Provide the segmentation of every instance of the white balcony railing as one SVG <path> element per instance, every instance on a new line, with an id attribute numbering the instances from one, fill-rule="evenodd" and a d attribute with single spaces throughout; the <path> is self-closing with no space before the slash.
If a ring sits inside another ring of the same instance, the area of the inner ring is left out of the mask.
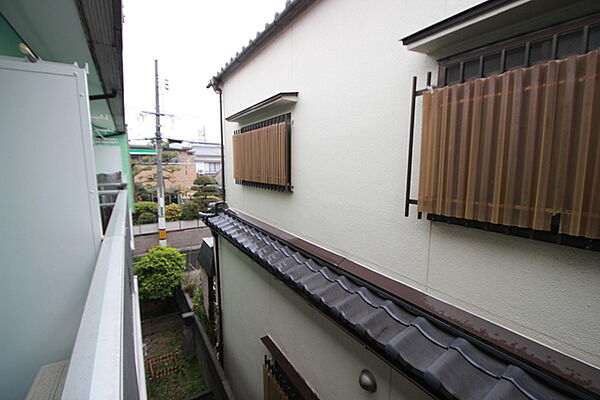
<path id="1" fill-rule="evenodd" d="M 141 336 L 141 330 L 136 281 L 131 272 L 131 233 L 126 189 L 118 192 L 118 196 L 101 246 L 68 370 L 61 399 L 145 399 L 146 395 Z"/>

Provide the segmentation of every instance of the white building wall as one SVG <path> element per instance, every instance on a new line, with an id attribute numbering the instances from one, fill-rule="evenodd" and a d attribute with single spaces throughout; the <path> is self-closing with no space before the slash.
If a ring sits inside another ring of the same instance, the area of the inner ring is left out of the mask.
<path id="1" fill-rule="evenodd" d="M 110 173 L 121 172 L 122 168 L 121 155 L 121 149 L 118 144 L 114 145 L 105 145 L 101 143 L 94 146 L 94 154 L 96 170 L 96 173 Z"/>
<path id="2" fill-rule="evenodd" d="M 0 274 L 0 320 L 0 399 L 24 399 L 40 366 L 70 358 L 88 291 L 101 240 L 101 226 L 95 175 L 85 70 L 69 65 L 44 62 L 30 63 L 26 60 L 0 58 L 0 118 L 3 130 L 0 151 L 0 165 L 3 192 L 0 198 Z"/>
<path id="3" fill-rule="evenodd" d="M 351 337 L 261 267 L 220 237 L 219 242 L 221 264 L 225 369 L 236 395 L 241 399 L 256 400 L 263 398 L 262 364 L 268 351 L 260 341 L 260 337 L 270 336 L 295 368 L 321 399 L 367 400 L 424 400 L 430 397 Z M 378 390 L 372 394 L 359 387 L 358 379 L 362 369 L 368 369 L 375 375 Z"/>
<path id="4" fill-rule="evenodd" d="M 281 193 L 233 184 L 231 173 L 231 135 L 237 124 L 227 123 L 225 143 L 227 201 L 231 206 L 448 302 L 593 365 L 600 367 L 600 253 L 417 219 L 415 206 L 411 206 L 411 217 L 405 218 L 403 213 L 406 172 L 411 78 L 416 74 L 423 85 L 427 71 L 437 72 L 436 60 L 407 50 L 398 39 L 477 3 L 473 1 L 416 0 L 367 2 L 359 0 L 323 0 L 314 5 L 249 62 L 227 78 L 224 87 L 225 117 L 280 92 L 299 91 L 298 101 L 292 111 L 292 175 L 293 193 Z M 418 193 L 419 137 L 417 133 L 413 171 L 413 197 Z M 248 321 L 249 327 L 262 321 Z"/>

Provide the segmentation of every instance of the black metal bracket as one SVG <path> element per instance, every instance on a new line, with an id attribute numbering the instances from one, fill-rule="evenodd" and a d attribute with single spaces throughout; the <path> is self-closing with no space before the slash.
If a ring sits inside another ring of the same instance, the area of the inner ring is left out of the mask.
<path id="1" fill-rule="evenodd" d="M 411 199 L 412 164 L 413 162 L 414 132 L 415 117 L 416 101 L 417 97 L 432 89 L 431 82 L 432 72 L 427 73 L 426 87 L 423 89 L 417 90 L 417 78 L 415 75 L 412 80 L 411 101 L 411 110 L 410 115 L 409 136 L 408 159 L 406 185 L 405 204 L 405 217 L 409 217 L 409 208 L 411 204 L 415 205 L 419 204 L 417 199 Z M 417 216 L 418 220 L 422 218 L 422 212 L 418 212 Z"/>
<path id="2" fill-rule="evenodd" d="M 107 99 L 111 99 L 117 97 L 117 91 L 115 90 L 111 90 L 109 93 L 96 95 L 90 95 L 89 98 L 90 101 Z"/>

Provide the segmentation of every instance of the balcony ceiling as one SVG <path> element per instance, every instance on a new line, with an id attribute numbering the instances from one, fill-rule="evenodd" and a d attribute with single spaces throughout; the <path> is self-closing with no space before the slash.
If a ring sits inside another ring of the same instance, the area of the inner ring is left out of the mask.
<path id="1" fill-rule="evenodd" d="M 81 68 L 88 64 L 89 72 L 88 79 L 89 95 L 97 95 L 107 93 L 113 90 L 117 91 L 117 96 L 109 100 L 97 100 L 90 102 L 91 106 L 92 122 L 105 131 L 124 131 L 122 79 L 121 6 L 120 0 L 96 2 L 84 2 L 77 0 L 26 0 L 20 1 L 0 0 L 0 11 L 6 19 L 35 54 L 43 60 L 70 64 L 77 63 Z"/>

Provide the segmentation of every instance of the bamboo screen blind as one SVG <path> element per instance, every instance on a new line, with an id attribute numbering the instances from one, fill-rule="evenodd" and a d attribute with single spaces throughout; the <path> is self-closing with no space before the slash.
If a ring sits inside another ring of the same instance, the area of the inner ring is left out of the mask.
<path id="1" fill-rule="evenodd" d="M 265 363 L 263 366 L 263 394 L 264 400 L 290 400 L 286 392 L 282 386 L 279 382 L 276 375 L 272 369 L 271 364 Z"/>
<path id="2" fill-rule="evenodd" d="M 575 56 L 460 84 L 437 89 L 423 95 L 423 127 L 418 205 L 418 211 L 446 216 L 547 231 L 551 230 L 552 218 L 559 216 L 558 233 L 600 239 L 600 51 L 594 51 L 584 55 Z"/>
<path id="3" fill-rule="evenodd" d="M 276 123 L 237 134 L 233 136 L 233 169 L 234 179 L 240 183 L 258 183 L 286 189 L 290 187 L 289 141 L 288 128 L 288 121 Z"/>

